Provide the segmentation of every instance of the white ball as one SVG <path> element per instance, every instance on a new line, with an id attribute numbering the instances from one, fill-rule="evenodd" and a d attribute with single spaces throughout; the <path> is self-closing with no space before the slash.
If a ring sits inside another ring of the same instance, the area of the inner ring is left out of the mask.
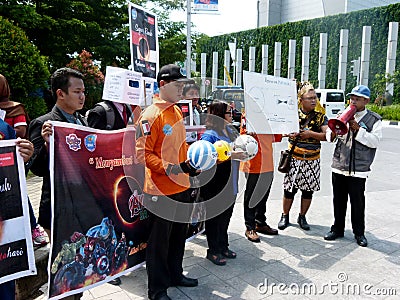
<path id="1" fill-rule="evenodd" d="M 246 161 L 250 160 L 255 157 L 258 152 L 258 143 L 255 138 L 249 135 L 240 135 L 234 142 L 233 150 L 242 151 L 246 153 L 246 158 L 245 158 L 240 161 Z"/>
<path id="2" fill-rule="evenodd" d="M 213 144 L 207 141 L 203 140 L 199 140 L 190 145 L 188 150 L 187 157 L 191 166 L 198 170 L 204 171 L 209 169 L 213 167 L 216 163 L 218 156 L 218 154 Z"/>

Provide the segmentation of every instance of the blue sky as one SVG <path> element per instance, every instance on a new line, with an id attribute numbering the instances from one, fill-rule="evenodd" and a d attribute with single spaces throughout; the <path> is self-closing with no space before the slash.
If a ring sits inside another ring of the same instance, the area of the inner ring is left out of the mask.
<path id="1" fill-rule="evenodd" d="M 192 22 L 196 26 L 193 30 L 212 36 L 256 28 L 257 24 L 257 0 L 219 0 L 219 10 L 218 14 L 192 14 Z M 173 13 L 172 17 L 186 22 L 186 12 L 181 13 Z"/>

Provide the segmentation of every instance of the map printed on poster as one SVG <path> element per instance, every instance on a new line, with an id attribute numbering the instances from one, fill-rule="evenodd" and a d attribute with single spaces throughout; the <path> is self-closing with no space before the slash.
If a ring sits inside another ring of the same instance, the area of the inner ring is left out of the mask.
<path id="1" fill-rule="evenodd" d="M 103 92 L 102 99 L 111 101 L 116 102 L 129 104 L 136 105 L 142 105 L 145 104 L 140 102 L 144 102 L 142 95 L 143 95 L 143 83 L 142 74 L 140 73 L 116 67 L 107 66 L 104 87 Z"/>
<path id="2" fill-rule="evenodd" d="M 299 131 L 298 114 L 298 107 L 295 81 L 279 77 L 252 72 L 244 71 L 243 75 L 246 113 L 247 129 L 250 132 L 254 132 L 258 134 L 287 134 Z"/>
<path id="3" fill-rule="evenodd" d="M 134 71 L 142 73 L 144 78 L 145 77 L 151 78 L 155 80 L 158 69 L 158 44 L 157 21 L 156 15 L 135 4 L 129 3 L 128 9 L 129 15 L 130 40 L 131 58 L 131 63 Z"/>

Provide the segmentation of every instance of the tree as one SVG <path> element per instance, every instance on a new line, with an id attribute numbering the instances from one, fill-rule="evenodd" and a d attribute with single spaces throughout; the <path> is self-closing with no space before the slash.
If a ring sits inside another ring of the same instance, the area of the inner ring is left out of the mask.
<path id="1" fill-rule="evenodd" d="M 94 104 L 101 100 L 104 81 L 104 75 L 100 70 L 99 66 L 95 64 L 91 58 L 92 54 L 84 49 L 80 54 L 75 57 L 67 66 L 68 67 L 75 69 L 79 71 L 84 75 L 84 79 L 86 95 L 85 106 L 90 108 L 94 106 Z"/>
<path id="2" fill-rule="evenodd" d="M 22 29 L 14 25 L 9 21 L 0 16 L 0 71 L 7 79 L 9 83 L 11 91 L 11 99 L 25 104 L 31 118 L 38 116 L 46 112 L 46 106 L 44 101 L 41 97 L 40 88 L 45 89 L 47 81 L 50 75 L 46 65 L 46 60 L 40 54 L 37 48 L 30 42 Z"/>
<path id="3" fill-rule="evenodd" d="M 96 60 L 100 61 L 103 71 L 107 65 L 112 65 L 127 68 L 130 63 L 130 53 L 127 0 L 84 0 L 80 1 L 70 0 L 3 0 L 0 6 L 0 14 L 13 21 L 25 31 L 29 38 L 49 60 L 51 70 L 64 66 L 69 62 L 71 55 L 85 49 L 91 53 Z M 143 6 L 147 5 L 152 11 L 168 11 L 185 8 L 186 0 L 157 0 L 151 1 L 135 0 L 131 3 Z M 182 47 L 182 29 L 176 32 L 177 37 L 172 45 Z M 170 16 L 166 13 L 162 13 L 158 23 L 163 25 L 165 20 L 165 24 L 174 24 L 174 22 L 167 21 Z M 180 29 L 184 28 L 184 24 L 179 24 Z M 180 52 L 174 48 L 174 52 Z"/>

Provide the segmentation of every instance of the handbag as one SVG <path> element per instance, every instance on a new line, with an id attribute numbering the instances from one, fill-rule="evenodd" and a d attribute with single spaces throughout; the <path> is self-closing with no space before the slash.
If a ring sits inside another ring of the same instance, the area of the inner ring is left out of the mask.
<path id="1" fill-rule="evenodd" d="M 293 152 L 294 152 L 295 145 L 297 144 L 298 139 L 297 139 L 293 142 L 292 147 L 290 150 L 282 150 L 281 153 L 279 162 L 278 167 L 278 171 L 280 171 L 282 173 L 289 173 L 290 169 L 290 164 Z"/>
<path id="2" fill-rule="evenodd" d="M 289 173 L 290 169 L 290 164 L 293 153 L 297 143 L 299 141 L 299 137 L 295 137 L 297 138 L 293 141 L 292 146 L 290 150 L 282 150 L 280 155 L 280 159 L 278 165 L 278 171 L 282 173 Z M 308 117 L 305 122 L 301 127 L 302 128 L 306 127 L 311 120 L 315 114 L 313 111 Z"/>

